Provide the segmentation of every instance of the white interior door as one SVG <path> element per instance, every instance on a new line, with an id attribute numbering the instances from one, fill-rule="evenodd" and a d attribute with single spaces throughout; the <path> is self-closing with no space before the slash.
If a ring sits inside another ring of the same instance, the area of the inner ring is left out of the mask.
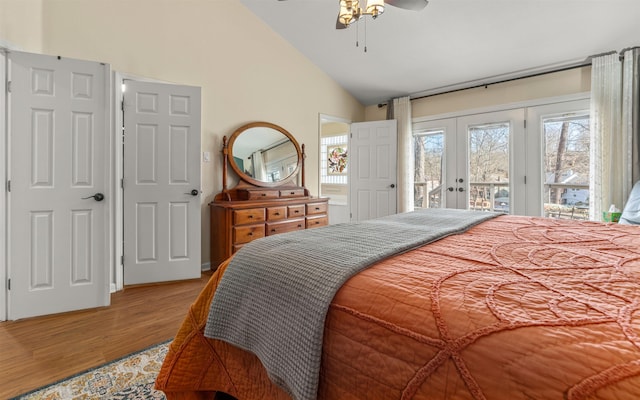
<path id="1" fill-rule="evenodd" d="M 124 284 L 133 284 L 196 278 L 200 276 L 201 267 L 200 186 L 200 151 L 201 145 L 200 88 L 127 80 L 124 96 L 124 198 L 123 202 L 124 224 Z"/>
<path id="2" fill-rule="evenodd" d="M 9 294 L 9 320 L 100 306 L 109 305 L 108 224 L 110 199 L 105 179 L 108 175 L 107 158 L 108 107 L 106 90 L 109 78 L 109 66 L 100 63 L 10 51 L 8 55 L 10 85 L 9 102 L 9 169 L 10 189 L 8 198 L 9 218 L 8 250 L 10 287 Z"/>
<path id="3" fill-rule="evenodd" d="M 397 120 L 386 120 L 351 124 L 351 132 L 349 145 L 350 161 L 349 174 L 350 192 L 349 197 L 351 220 L 356 221 L 371 219 L 397 213 L 397 190 L 396 186 L 397 176 Z"/>

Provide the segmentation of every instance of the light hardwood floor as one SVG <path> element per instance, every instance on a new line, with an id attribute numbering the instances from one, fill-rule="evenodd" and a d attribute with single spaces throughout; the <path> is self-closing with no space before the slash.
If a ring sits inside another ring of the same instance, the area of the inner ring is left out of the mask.
<path id="1" fill-rule="evenodd" d="M 143 286 L 129 287 L 111 295 L 111 306 L 95 309 L 15 321 L 0 322 L 0 399 L 7 399 L 119 358 L 126 355 L 172 338 L 177 331 L 189 307 L 211 276 L 211 272 L 205 272 L 200 279 Z"/>

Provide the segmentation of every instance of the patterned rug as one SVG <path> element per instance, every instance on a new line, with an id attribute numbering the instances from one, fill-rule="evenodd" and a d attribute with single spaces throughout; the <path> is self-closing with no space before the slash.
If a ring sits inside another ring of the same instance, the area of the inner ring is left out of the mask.
<path id="1" fill-rule="evenodd" d="M 10 400 L 51 400 L 102 399 L 131 400 L 164 400 L 166 396 L 161 392 L 153 389 L 154 382 L 168 349 L 169 341 L 151 347 L 96 368 L 17 397 Z"/>

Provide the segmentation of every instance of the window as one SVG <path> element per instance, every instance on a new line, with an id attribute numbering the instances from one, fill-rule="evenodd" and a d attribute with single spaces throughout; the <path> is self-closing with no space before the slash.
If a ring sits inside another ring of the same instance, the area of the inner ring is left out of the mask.
<path id="1" fill-rule="evenodd" d="M 348 135 L 344 135 L 324 137 L 321 138 L 320 152 L 321 162 L 320 170 L 321 178 L 321 184 L 340 184 L 347 185 L 347 178 L 346 169 L 342 168 L 332 168 L 331 171 L 329 166 L 331 162 L 328 149 L 341 149 L 339 156 L 343 159 L 349 160 L 345 156 L 341 156 L 347 152 Z"/>

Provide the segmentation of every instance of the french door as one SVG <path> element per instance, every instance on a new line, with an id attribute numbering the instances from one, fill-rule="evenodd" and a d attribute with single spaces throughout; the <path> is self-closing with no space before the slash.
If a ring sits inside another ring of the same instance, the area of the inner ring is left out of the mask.
<path id="1" fill-rule="evenodd" d="M 425 207 L 440 207 L 481 210 L 499 210 L 505 212 L 523 212 L 520 208 L 524 206 L 524 192 L 517 195 L 513 192 L 523 192 L 524 167 L 514 162 L 513 152 L 523 152 L 524 142 L 524 109 L 517 109 L 418 123 L 414 128 L 416 143 L 416 193 L 415 205 Z M 518 202 L 512 204 L 511 198 Z"/>
<path id="2" fill-rule="evenodd" d="M 420 122 L 414 124 L 415 150 L 415 205 L 421 208 L 435 208 L 442 207 L 503 212 L 520 215 L 580 217 L 588 208 L 588 150 L 589 100 L 582 100 L 544 105 Z"/>

